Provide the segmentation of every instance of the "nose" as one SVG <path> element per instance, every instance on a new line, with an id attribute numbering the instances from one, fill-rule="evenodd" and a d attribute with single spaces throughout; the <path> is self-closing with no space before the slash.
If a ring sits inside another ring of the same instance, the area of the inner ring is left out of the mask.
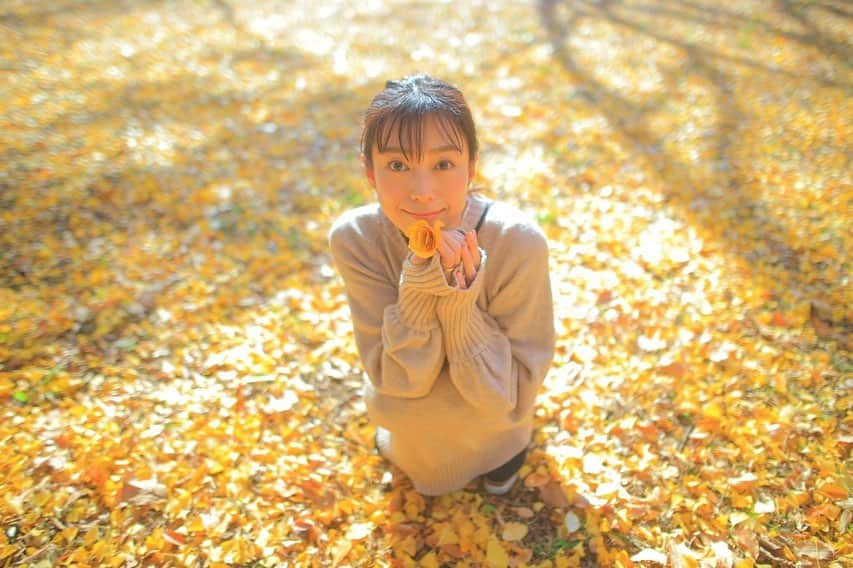
<path id="1" fill-rule="evenodd" d="M 433 192 L 430 179 L 428 175 L 423 173 L 419 173 L 414 176 L 411 191 L 411 197 L 414 201 L 423 202 L 429 202 L 433 197 Z"/>

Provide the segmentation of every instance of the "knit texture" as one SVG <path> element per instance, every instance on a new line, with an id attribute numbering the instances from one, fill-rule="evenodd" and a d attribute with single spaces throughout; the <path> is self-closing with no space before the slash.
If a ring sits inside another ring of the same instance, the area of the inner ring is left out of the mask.
<path id="1" fill-rule="evenodd" d="M 537 225 L 514 207 L 496 201 L 477 235 L 482 257 L 480 269 L 468 290 L 448 286 L 437 255 L 424 265 L 411 262 L 405 239 L 375 203 L 348 212 L 336 221 L 329 235 L 333 258 L 344 282 L 352 318 L 356 344 L 369 380 L 364 388 L 368 415 L 378 428 L 380 452 L 408 475 L 419 492 L 432 496 L 461 489 L 476 477 L 498 467 L 525 448 L 530 440 L 535 397 L 552 361 L 554 350 L 553 306 L 549 276 L 547 241 Z M 473 229 L 485 208 L 485 199 L 471 194 L 460 228 Z"/>

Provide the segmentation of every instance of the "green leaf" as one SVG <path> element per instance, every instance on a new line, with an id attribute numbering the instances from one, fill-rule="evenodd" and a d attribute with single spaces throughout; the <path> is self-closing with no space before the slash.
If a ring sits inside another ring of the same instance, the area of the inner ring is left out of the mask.
<path id="1" fill-rule="evenodd" d="M 568 540 L 560 538 L 555 540 L 553 544 L 553 548 L 555 552 L 561 552 L 573 548 L 578 545 L 581 541 L 578 539 Z"/>
<path id="2" fill-rule="evenodd" d="M 45 374 L 40 380 L 41 384 L 46 384 L 52 380 L 56 375 L 60 371 L 64 368 L 64 365 L 58 365 L 48 370 Z"/>
<path id="3" fill-rule="evenodd" d="M 27 393 L 23 391 L 16 391 L 13 395 L 14 399 L 21 403 L 26 403 L 29 401 L 29 397 Z"/>

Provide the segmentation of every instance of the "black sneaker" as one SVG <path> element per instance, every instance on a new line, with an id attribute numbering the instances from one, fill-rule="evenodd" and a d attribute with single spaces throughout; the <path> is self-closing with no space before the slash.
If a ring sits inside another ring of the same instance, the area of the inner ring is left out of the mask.
<path id="1" fill-rule="evenodd" d="M 485 477 L 483 481 L 484 488 L 487 493 L 491 495 L 504 495 L 512 489 L 519 478 L 519 474 L 517 471 L 504 481 L 495 481 Z"/>
<path id="2" fill-rule="evenodd" d="M 519 453 L 503 465 L 488 473 L 483 477 L 484 488 L 488 494 L 495 495 L 503 495 L 509 492 L 513 487 L 519 478 L 519 471 L 523 464 L 526 457 L 526 448 Z"/>

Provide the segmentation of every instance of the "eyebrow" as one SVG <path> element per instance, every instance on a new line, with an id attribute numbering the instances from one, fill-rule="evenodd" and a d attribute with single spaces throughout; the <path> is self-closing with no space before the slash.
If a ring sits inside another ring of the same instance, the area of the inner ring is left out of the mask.
<path id="1" fill-rule="evenodd" d="M 453 151 L 454 152 L 462 153 L 462 149 L 461 149 L 456 146 L 451 144 L 439 146 L 428 150 L 428 153 L 440 153 Z M 396 153 L 404 153 L 401 148 L 397 147 L 387 147 L 383 151 L 377 152 L 381 154 Z"/>

